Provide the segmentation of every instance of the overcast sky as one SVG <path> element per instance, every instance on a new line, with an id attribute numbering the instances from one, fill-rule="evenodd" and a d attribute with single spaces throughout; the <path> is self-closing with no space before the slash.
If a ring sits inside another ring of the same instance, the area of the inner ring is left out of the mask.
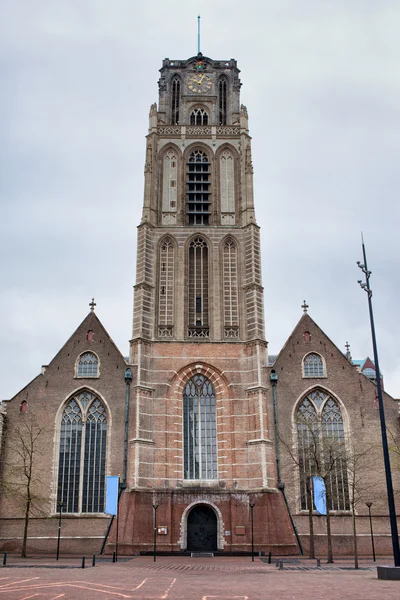
<path id="1" fill-rule="evenodd" d="M 0 325 L 0 398 L 9 398 L 40 372 L 40 366 L 49 362 L 87 314 L 92 295 L 97 303 L 97 314 L 124 355 L 128 355 L 132 316 L 132 288 L 135 276 L 136 228 L 140 220 L 143 191 L 143 171 L 149 106 L 158 99 L 157 81 L 163 58 L 184 59 L 197 54 L 197 3 L 181 0 L 142 2 L 131 0 L 0 0 L 0 232 L 1 254 Z M 261 228 L 266 325 L 270 353 L 277 354 L 301 316 L 301 303 L 307 299 L 310 315 L 342 351 L 348 339 L 354 359 L 372 355 L 366 294 L 356 284 L 361 274 L 355 263 L 361 259 L 360 232 L 364 232 L 368 255 L 381 366 L 387 391 L 400 398 L 399 301 L 400 210 L 399 206 L 400 106 L 400 4 L 399 0 L 201 0 L 202 53 L 214 59 L 236 58 L 241 71 L 242 101 L 248 108 L 253 146 L 256 212 Z"/>

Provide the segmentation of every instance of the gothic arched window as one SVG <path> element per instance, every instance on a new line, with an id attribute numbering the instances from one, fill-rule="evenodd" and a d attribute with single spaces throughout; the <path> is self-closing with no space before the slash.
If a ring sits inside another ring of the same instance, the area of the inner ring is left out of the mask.
<path id="1" fill-rule="evenodd" d="M 217 479 L 217 452 L 216 429 L 216 409 L 215 394 L 212 383 L 203 375 L 197 374 L 186 383 L 183 394 L 183 423 L 184 445 L 184 479 Z"/>
<path id="2" fill-rule="evenodd" d="M 210 163 L 207 154 L 201 150 L 193 150 L 190 155 L 187 167 L 187 182 L 188 187 L 187 196 L 187 223 L 190 225 L 209 225 L 210 209 Z"/>
<path id="3" fill-rule="evenodd" d="M 190 125 L 194 125 L 199 126 L 204 125 L 208 125 L 208 113 L 202 108 L 197 108 L 193 109 L 190 115 Z"/>
<path id="4" fill-rule="evenodd" d="M 227 94 L 228 84 L 226 76 L 222 76 L 219 81 L 218 88 L 218 98 L 219 120 L 219 125 L 227 125 Z"/>
<path id="5" fill-rule="evenodd" d="M 168 237 L 161 242 L 159 253 L 159 292 L 158 315 L 158 335 L 161 337 L 172 337 L 173 333 L 174 315 L 174 245 L 172 239 Z"/>
<path id="6" fill-rule="evenodd" d="M 238 273 L 237 246 L 233 239 L 229 237 L 223 244 L 222 276 L 223 286 L 223 299 L 224 321 L 224 338 L 237 338 L 239 335 L 239 314 L 238 291 Z"/>
<path id="7" fill-rule="evenodd" d="M 326 373 L 324 366 L 324 362 L 322 358 L 319 354 L 314 353 L 310 353 L 305 356 L 303 360 L 303 376 L 312 378 L 325 377 Z"/>
<path id="8" fill-rule="evenodd" d="M 92 392 L 84 391 L 77 394 L 67 402 L 61 417 L 58 474 L 57 502 L 63 502 L 63 511 L 69 513 L 96 513 L 104 511 L 105 501 L 105 476 L 107 432 L 107 419 L 106 410 L 102 402 Z"/>
<path id="9" fill-rule="evenodd" d="M 171 87 L 171 121 L 173 125 L 179 124 L 180 99 L 180 92 L 181 86 L 179 77 L 175 76 L 172 80 Z"/>
<path id="10" fill-rule="evenodd" d="M 85 352 L 79 356 L 76 365 L 76 376 L 84 378 L 99 377 L 99 360 L 96 354 L 92 352 Z"/>
<path id="11" fill-rule="evenodd" d="M 209 273 L 208 256 L 208 247 L 206 241 L 200 237 L 196 237 L 190 244 L 189 248 L 188 273 L 188 314 L 189 318 L 188 327 L 188 337 L 209 338 L 209 288 L 208 277 Z"/>
<path id="12" fill-rule="evenodd" d="M 316 476 L 323 477 L 327 486 L 327 499 L 329 499 L 329 510 L 349 510 L 349 492 L 344 424 L 342 412 L 338 402 L 323 390 L 316 389 L 311 392 L 302 400 L 297 409 L 295 417 L 295 424 L 297 436 L 298 460 L 300 479 L 300 501 L 302 510 L 307 510 L 312 492 L 311 477 Z"/>
<path id="13" fill-rule="evenodd" d="M 230 150 L 224 150 L 221 154 L 219 159 L 220 173 L 220 194 L 221 212 L 222 224 L 233 224 L 235 223 L 230 220 L 226 223 L 225 220 L 234 218 L 235 208 L 235 180 L 234 157 Z M 227 217 L 226 213 L 227 213 L 233 216 Z"/>

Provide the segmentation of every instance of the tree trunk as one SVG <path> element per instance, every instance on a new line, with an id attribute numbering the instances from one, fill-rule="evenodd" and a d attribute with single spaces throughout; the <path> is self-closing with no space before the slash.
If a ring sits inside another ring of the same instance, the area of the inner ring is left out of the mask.
<path id="1" fill-rule="evenodd" d="M 315 556 L 315 544 L 314 539 L 313 516 L 313 500 L 312 496 L 311 477 L 308 480 L 307 484 L 308 504 L 309 531 L 309 558 L 314 560 Z"/>
<path id="2" fill-rule="evenodd" d="M 24 526 L 23 541 L 22 546 L 21 557 L 26 557 L 28 531 L 29 517 L 31 500 L 29 498 L 26 503 L 25 511 Z"/>
<path id="3" fill-rule="evenodd" d="M 326 509 L 327 515 L 326 513 L 327 535 L 327 552 L 328 556 L 327 563 L 333 563 L 332 537 L 331 533 L 330 510 L 330 497 L 329 482 L 326 480 L 324 480 L 326 492 Z"/>
<path id="4" fill-rule="evenodd" d="M 352 505 L 352 521 L 353 531 L 354 553 L 354 565 L 355 569 L 359 568 L 358 554 L 357 535 L 356 528 L 356 524 L 355 505 L 353 500 Z"/>

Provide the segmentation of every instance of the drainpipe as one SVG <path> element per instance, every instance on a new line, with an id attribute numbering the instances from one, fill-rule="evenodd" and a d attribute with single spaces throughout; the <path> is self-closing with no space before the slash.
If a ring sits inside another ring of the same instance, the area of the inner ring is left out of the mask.
<path id="1" fill-rule="evenodd" d="M 270 375 L 270 382 L 272 387 L 273 399 L 274 428 L 275 432 L 275 447 L 276 457 L 277 479 L 277 487 L 282 493 L 283 497 L 288 513 L 295 536 L 300 554 L 304 556 L 304 553 L 299 536 L 290 508 L 285 491 L 285 484 L 281 481 L 280 458 L 280 449 L 279 440 L 278 423 L 277 400 L 277 391 L 278 375 L 273 368 Z"/>
<path id="2" fill-rule="evenodd" d="M 118 512 L 119 510 L 119 502 L 122 491 L 127 488 L 127 468 L 128 446 L 129 424 L 129 411 L 130 389 L 130 385 L 133 378 L 131 369 L 127 368 L 125 371 L 124 376 L 126 386 L 125 393 L 125 425 L 124 444 L 123 467 L 123 477 L 120 483 L 118 493 Z M 112 515 L 100 550 L 100 554 L 103 554 L 104 550 L 114 519 L 114 515 Z"/>

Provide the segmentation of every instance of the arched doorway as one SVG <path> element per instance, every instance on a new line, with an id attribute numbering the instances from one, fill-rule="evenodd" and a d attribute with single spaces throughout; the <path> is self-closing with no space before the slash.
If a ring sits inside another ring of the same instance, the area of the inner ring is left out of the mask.
<path id="1" fill-rule="evenodd" d="M 187 550 L 192 551 L 217 551 L 217 518 L 215 512 L 209 506 L 203 505 L 195 505 L 189 514 L 187 524 Z"/>

